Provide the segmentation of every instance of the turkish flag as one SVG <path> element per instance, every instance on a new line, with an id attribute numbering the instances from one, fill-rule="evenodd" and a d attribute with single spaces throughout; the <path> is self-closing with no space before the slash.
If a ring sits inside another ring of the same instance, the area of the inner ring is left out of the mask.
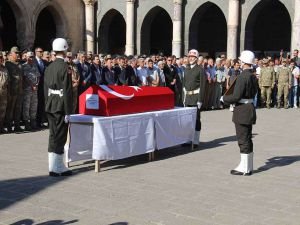
<path id="1" fill-rule="evenodd" d="M 87 115 L 108 116 L 120 115 L 144 112 L 151 111 L 171 109 L 175 108 L 174 107 L 174 94 L 172 90 L 167 87 L 152 87 L 144 86 L 146 87 L 128 86 L 119 86 L 93 85 L 80 95 L 79 100 L 79 113 Z"/>

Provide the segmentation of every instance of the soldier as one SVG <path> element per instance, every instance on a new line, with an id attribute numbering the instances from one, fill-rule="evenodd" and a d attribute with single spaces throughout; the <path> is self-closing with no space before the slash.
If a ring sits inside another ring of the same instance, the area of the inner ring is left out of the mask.
<path id="1" fill-rule="evenodd" d="M 76 113 L 77 109 L 78 97 L 78 88 L 80 80 L 80 75 L 77 67 L 73 61 L 73 56 L 72 52 L 67 52 L 66 57 L 66 61 L 68 65 L 68 74 L 71 75 L 72 79 L 72 99 L 73 101 L 72 114 Z"/>
<path id="2" fill-rule="evenodd" d="M 72 79 L 68 72 L 68 64 L 64 60 L 65 55 L 68 48 L 68 45 L 66 40 L 62 38 L 58 38 L 53 41 L 53 50 L 56 54 L 56 60 L 48 66 L 45 72 L 44 82 L 45 108 L 48 117 L 49 125 L 49 143 L 48 148 L 49 170 L 49 176 L 67 176 L 72 175 L 72 171 L 67 169 L 64 164 L 64 146 L 66 142 L 68 129 L 69 116 L 72 112 Z"/>
<path id="3" fill-rule="evenodd" d="M 187 66 L 183 80 L 183 86 L 185 90 L 186 95 L 185 100 L 185 106 L 188 107 L 197 107 L 197 114 L 196 121 L 195 134 L 193 144 L 194 144 L 196 148 L 199 144 L 200 140 L 201 122 L 201 118 L 200 111 L 204 98 L 205 87 L 206 83 L 205 76 L 205 72 L 202 66 L 196 64 L 199 56 L 198 50 L 193 49 L 191 50 L 190 50 L 188 55 L 189 59 L 189 65 Z"/>
<path id="4" fill-rule="evenodd" d="M 34 62 L 34 56 L 33 52 L 30 51 L 26 53 L 27 61 L 26 63 L 22 65 L 23 71 L 23 118 L 25 125 L 25 131 L 29 131 L 37 129 L 36 120 L 35 122 L 37 112 L 38 100 L 38 88 L 40 77 L 41 76 L 39 70 L 37 66 Z"/>
<path id="5" fill-rule="evenodd" d="M 22 96 L 23 88 L 22 86 L 23 80 L 22 81 L 23 76 L 22 67 L 18 60 L 19 58 L 19 51 L 18 47 L 12 47 L 9 54 L 9 60 L 5 63 L 5 67 L 7 68 L 9 76 L 9 82 L 8 103 L 7 107 L 6 116 L 7 128 L 8 132 L 12 132 L 12 126 L 14 121 L 14 131 L 17 132 L 22 132 L 23 130 L 20 126 L 21 113 L 22 103 Z"/>
<path id="6" fill-rule="evenodd" d="M 288 107 L 288 97 L 289 89 L 291 88 L 292 80 L 292 75 L 291 71 L 289 67 L 287 67 L 286 60 L 287 59 L 282 59 L 282 66 L 278 68 L 277 76 L 278 84 L 277 104 L 277 106 L 278 110 L 281 106 L 281 98 L 283 94 L 284 96 L 284 108 L 287 109 Z"/>
<path id="7" fill-rule="evenodd" d="M 252 127 L 256 120 L 256 114 L 255 109 L 253 103 L 253 99 L 257 91 L 256 77 L 253 74 L 251 67 L 254 62 L 254 53 L 250 51 L 242 51 L 240 58 L 243 70 L 241 74 L 237 77 L 233 91 L 233 93 L 229 95 L 225 95 L 220 99 L 226 104 L 236 104 L 233 114 L 233 119 L 232 119 L 235 124 L 236 130 L 236 135 L 238 140 L 238 144 L 240 148 L 240 153 L 241 159 L 239 164 L 234 170 L 230 170 L 232 175 L 251 175 L 253 170 L 253 152 L 252 131 Z"/>
<path id="8" fill-rule="evenodd" d="M 274 89 L 275 81 L 275 72 L 273 68 L 269 66 L 269 61 L 268 59 L 264 59 L 263 61 L 264 67 L 261 68 L 259 82 L 259 86 L 261 90 L 261 97 L 263 102 L 266 102 L 266 105 L 268 109 L 270 109 L 271 97 L 273 87 Z"/>
<path id="9" fill-rule="evenodd" d="M 9 82 L 9 78 L 8 71 L 3 64 L 3 55 L 1 51 L 0 52 L 0 103 L 1 101 L 0 108 L 0 134 L 6 133 L 3 126 L 4 124 L 4 120 L 7 106 L 8 90 Z"/>

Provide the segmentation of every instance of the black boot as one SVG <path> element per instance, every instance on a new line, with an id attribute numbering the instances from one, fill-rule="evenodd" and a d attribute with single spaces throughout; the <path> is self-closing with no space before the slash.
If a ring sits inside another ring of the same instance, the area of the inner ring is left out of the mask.
<path id="1" fill-rule="evenodd" d="M 25 131 L 31 131 L 32 129 L 30 125 L 29 121 L 25 120 L 27 121 L 24 121 L 25 127 Z"/>
<path id="2" fill-rule="evenodd" d="M 34 120 L 30 120 L 30 125 L 32 129 L 33 130 L 37 130 L 37 128 L 36 121 Z"/>

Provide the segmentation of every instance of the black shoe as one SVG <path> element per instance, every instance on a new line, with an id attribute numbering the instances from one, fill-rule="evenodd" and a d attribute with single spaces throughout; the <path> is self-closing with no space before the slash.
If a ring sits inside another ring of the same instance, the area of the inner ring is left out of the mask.
<path id="1" fill-rule="evenodd" d="M 71 176 L 73 174 L 71 170 L 67 170 L 67 171 L 61 173 L 60 175 L 63 176 Z"/>
<path id="2" fill-rule="evenodd" d="M 231 170 L 230 173 L 232 175 L 248 176 L 252 175 L 252 171 L 248 172 L 250 173 L 245 173 L 235 170 Z"/>
<path id="3" fill-rule="evenodd" d="M 14 131 L 16 133 L 24 132 L 24 128 L 23 130 L 20 126 L 15 126 Z"/>
<path id="4" fill-rule="evenodd" d="M 199 145 L 193 144 L 193 148 L 196 149 L 200 146 Z"/>
<path id="5" fill-rule="evenodd" d="M 59 177 L 61 175 L 59 173 L 51 172 L 49 172 L 49 176 L 55 177 Z"/>
<path id="6" fill-rule="evenodd" d="M 191 142 L 188 143 L 188 142 L 180 145 L 183 147 L 186 147 L 191 146 Z"/>

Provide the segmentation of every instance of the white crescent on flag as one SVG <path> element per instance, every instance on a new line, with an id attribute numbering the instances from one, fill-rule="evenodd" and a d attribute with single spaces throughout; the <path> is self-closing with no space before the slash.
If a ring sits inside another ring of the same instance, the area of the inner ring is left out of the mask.
<path id="1" fill-rule="evenodd" d="M 124 100 L 129 100 L 133 98 L 134 97 L 134 93 L 131 95 L 124 95 L 117 92 L 109 88 L 108 86 L 104 85 L 99 85 L 101 88 L 111 94 Z M 142 88 L 140 88 L 136 86 L 128 86 L 133 88 L 137 91 L 141 89 Z"/>

